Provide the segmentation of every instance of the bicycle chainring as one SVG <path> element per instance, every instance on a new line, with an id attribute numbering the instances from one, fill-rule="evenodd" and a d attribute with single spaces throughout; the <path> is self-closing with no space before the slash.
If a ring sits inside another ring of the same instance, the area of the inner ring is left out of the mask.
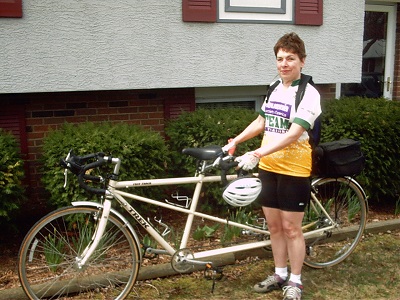
<path id="1" fill-rule="evenodd" d="M 174 270 L 179 273 L 186 273 L 194 269 L 194 265 L 186 260 L 190 259 L 194 259 L 194 255 L 193 254 L 190 250 L 185 248 L 186 249 L 180 249 L 175 252 L 172 257 L 171 261 L 171 265 Z"/>

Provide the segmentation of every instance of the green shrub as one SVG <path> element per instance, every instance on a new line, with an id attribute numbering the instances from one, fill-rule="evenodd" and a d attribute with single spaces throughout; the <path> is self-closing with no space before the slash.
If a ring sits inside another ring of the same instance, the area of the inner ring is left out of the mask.
<path id="1" fill-rule="evenodd" d="M 400 186 L 400 174 L 398 170 L 400 167 L 400 152 L 399 148 L 400 142 L 399 128 L 400 122 L 400 102 L 390 101 L 383 99 L 372 99 L 356 97 L 337 99 L 322 102 L 323 110 L 321 142 L 327 141 L 331 141 L 343 138 L 352 138 L 360 141 L 362 145 L 362 149 L 366 157 L 366 166 L 365 170 L 358 178 L 358 179 L 370 197 L 370 201 L 374 202 L 383 201 L 388 201 L 392 202 L 397 200 Z"/>
<path id="2" fill-rule="evenodd" d="M 64 180 L 64 171 L 59 164 L 61 158 L 65 158 L 71 148 L 76 155 L 85 155 L 90 153 L 103 152 L 114 157 L 119 157 L 122 161 L 119 180 L 145 179 L 165 177 L 165 169 L 168 164 L 169 152 L 162 136 L 157 133 L 146 130 L 138 126 L 120 123 L 116 124 L 106 123 L 99 124 L 85 123 L 79 125 L 64 124 L 61 130 L 53 131 L 44 139 L 43 150 L 43 161 L 44 167 L 42 180 L 46 188 L 50 193 L 50 204 L 57 207 L 69 205 L 71 201 L 84 200 L 89 200 L 97 197 L 87 193 L 79 187 L 75 176 L 69 172 L 67 188 L 63 188 Z M 146 188 L 146 191 L 136 190 L 141 194 L 145 194 L 149 197 L 158 197 L 160 190 Z M 111 164 L 103 170 L 103 177 L 111 172 Z"/>
<path id="3" fill-rule="evenodd" d="M 24 199 L 24 189 L 22 182 L 24 175 L 23 161 L 20 156 L 19 147 L 14 136 L 0 128 L 0 224 L 6 221 L 10 220 L 12 213 L 20 208 L 21 201 Z"/>

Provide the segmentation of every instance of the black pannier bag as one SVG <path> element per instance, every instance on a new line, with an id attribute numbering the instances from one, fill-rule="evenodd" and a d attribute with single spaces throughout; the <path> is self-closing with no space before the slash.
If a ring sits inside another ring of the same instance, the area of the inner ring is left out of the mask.
<path id="1" fill-rule="evenodd" d="M 365 166 L 365 158 L 361 150 L 361 142 L 350 139 L 343 139 L 337 141 L 322 143 L 317 146 L 314 150 L 313 159 L 313 173 L 319 176 L 333 177 L 352 176 L 360 174 Z"/>

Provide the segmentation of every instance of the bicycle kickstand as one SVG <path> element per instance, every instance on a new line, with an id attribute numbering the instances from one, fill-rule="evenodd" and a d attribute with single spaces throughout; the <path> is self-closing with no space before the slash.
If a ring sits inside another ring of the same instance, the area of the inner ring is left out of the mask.
<path id="1" fill-rule="evenodd" d="M 212 294 L 214 292 L 215 284 L 215 283 L 217 280 L 221 280 L 223 276 L 223 269 L 218 267 L 213 267 L 211 264 L 207 263 L 206 266 L 206 268 L 204 272 L 204 276 L 207 280 L 211 280 L 213 281 L 211 291 Z"/>

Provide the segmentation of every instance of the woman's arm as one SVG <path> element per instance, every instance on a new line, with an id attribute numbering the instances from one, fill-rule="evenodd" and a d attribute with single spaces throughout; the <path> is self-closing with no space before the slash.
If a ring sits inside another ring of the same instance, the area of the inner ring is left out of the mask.
<path id="1" fill-rule="evenodd" d="M 304 127 L 301 126 L 295 123 L 292 123 L 288 132 L 283 135 L 281 139 L 278 139 L 274 142 L 269 143 L 266 145 L 257 149 L 254 151 L 254 155 L 260 158 L 280 150 L 288 146 L 294 142 L 298 140 L 298 138 L 302 135 L 305 130 Z"/>

